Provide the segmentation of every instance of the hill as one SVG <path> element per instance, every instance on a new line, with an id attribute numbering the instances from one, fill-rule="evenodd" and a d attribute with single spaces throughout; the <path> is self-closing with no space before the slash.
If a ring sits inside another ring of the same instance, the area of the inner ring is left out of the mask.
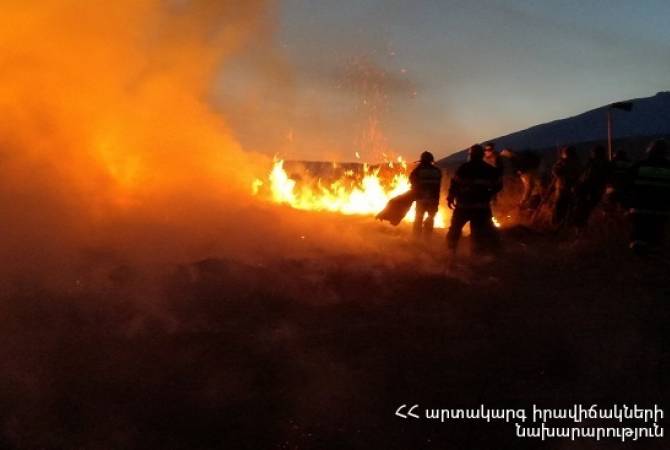
<path id="1" fill-rule="evenodd" d="M 592 144 L 605 142 L 607 135 L 606 110 L 611 109 L 613 124 L 613 137 L 615 144 L 626 147 L 637 147 L 640 141 L 647 141 L 652 138 L 670 136 L 670 91 L 664 91 L 650 97 L 627 100 L 634 104 L 631 112 L 611 108 L 607 105 L 596 108 L 575 116 L 545 123 L 502 136 L 486 139 L 496 142 L 497 148 L 527 149 L 546 151 L 563 145 L 574 144 Z M 445 167 L 464 161 L 467 157 L 466 149 L 439 160 L 438 164 Z"/>

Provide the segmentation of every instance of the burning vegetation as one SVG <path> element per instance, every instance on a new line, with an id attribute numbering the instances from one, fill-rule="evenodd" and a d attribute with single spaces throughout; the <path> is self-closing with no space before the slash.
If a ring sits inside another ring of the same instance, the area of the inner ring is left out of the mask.
<path id="1" fill-rule="evenodd" d="M 319 177 L 304 171 L 302 175 L 295 174 L 289 175 L 284 167 L 284 161 L 280 159 L 275 160 L 271 171 L 265 181 L 257 179 L 252 183 L 253 194 L 262 195 L 277 203 L 286 204 L 299 210 L 336 212 L 347 215 L 357 215 L 374 216 L 382 210 L 391 199 L 410 190 L 407 162 L 401 157 L 397 157 L 395 161 L 388 161 L 381 165 L 373 166 L 363 163 L 358 168 L 340 171 L 333 179 Z M 442 229 L 445 225 L 445 214 L 441 209 L 436 216 L 436 226 Z M 404 219 L 409 222 L 414 221 L 414 206 Z"/>
<path id="2" fill-rule="evenodd" d="M 275 158 L 271 170 L 265 179 L 255 178 L 250 188 L 254 195 L 279 204 L 284 204 L 299 210 L 336 212 L 346 215 L 374 216 L 384 209 L 390 200 L 409 191 L 411 187 L 407 162 L 399 155 L 395 161 L 391 160 L 379 165 L 371 165 L 364 163 L 354 168 L 337 171 L 335 176 L 323 177 L 315 175 L 302 167 L 294 173 L 289 174 L 284 166 L 284 160 Z M 446 228 L 451 214 L 442 204 L 435 216 L 435 228 Z M 403 220 L 408 223 L 414 222 L 416 205 L 414 203 Z M 493 216 L 493 224 L 499 228 L 502 222 Z M 339 164 L 333 163 L 333 168 L 337 168 Z"/>

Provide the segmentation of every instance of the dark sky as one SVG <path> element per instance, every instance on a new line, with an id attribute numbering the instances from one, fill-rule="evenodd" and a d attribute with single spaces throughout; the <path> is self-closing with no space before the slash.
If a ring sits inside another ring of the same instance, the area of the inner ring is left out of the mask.
<path id="1" fill-rule="evenodd" d="M 245 54 L 246 60 L 264 61 L 264 68 L 250 77 L 246 71 L 239 89 L 255 95 L 254 106 L 245 105 L 244 121 L 237 115 L 232 124 L 246 148 L 277 153 L 289 158 L 352 160 L 357 150 L 365 160 L 379 161 L 384 153 L 405 155 L 409 160 L 425 148 L 443 156 L 476 142 L 554 119 L 565 117 L 617 100 L 651 95 L 670 88 L 670 3 L 666 0 L 552 0 L 477 0 L 283 0 L 269 14 L 277 18 L 265 39 L 272 42 L 272 52 L 260 45 Z"/>

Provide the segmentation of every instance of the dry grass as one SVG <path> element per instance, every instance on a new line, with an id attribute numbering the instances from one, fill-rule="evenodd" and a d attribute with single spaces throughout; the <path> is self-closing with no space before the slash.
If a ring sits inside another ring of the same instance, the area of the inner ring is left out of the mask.
<path id="1" fill-rule="evenodd" d="M 634 259 L 627 253 L 620 230 L 586 236 L 577 242 L 569 236 L 536 234 L 519 227 L 504 231 L 505 251 L 493 261 L 464 257 L 453 271 L 445 274 L 441 236 L 419 249 L 406 236 L 407 229 L 391 229 L 375 224 L 358 224 L 380 240 L 379 252 L 315 251 L 308 256 L 263 259 L 252 263 L 216 258 L 154 270 L 121 265 L 98 271 L 95 280 L 58 291 L 33 285 L 18 285 L 1 295 L 0 394 L 1 448 L 171 449 L 352 448 L 522 448 L 509 425 L 440 425 L 403 422 L 392 414 L 402 402 L 439 407 L 474 407 L 482 403 L 507 407 L 554 406 L 615 402 L 662 403 L 667 391 L 667 349 L 660 344 L 667 335 L 668 309 L 667 262 L 659 259 Z M 556 443 L 533 442 L 528 448 L 556 448 Z M 640 448 L 663 448 L 659 442 L 645 441 Z M 597 448 L 620 448 L 602 442 Z"/>

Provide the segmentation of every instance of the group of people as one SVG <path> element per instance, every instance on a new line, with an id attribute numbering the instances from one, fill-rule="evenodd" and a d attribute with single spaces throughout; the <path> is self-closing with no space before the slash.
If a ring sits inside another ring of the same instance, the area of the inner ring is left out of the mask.
<path id="1" fill-rule="evenodd" d="M 485 150 L 482 145 L 473 145 L 469 151 L 469 161 L 458 168 L 451 181 L 447 198 L 447 205 L 453 212 L 451 223 L 447 236 L 448 249 L 455 250 L 464 226 L 469 222 L 475 244 L 481 246 L 494 246 L 497 242 L 497 234 L 492 221 L 491 202 L 496 194 L 502 190 L 503 180 L 502 164 L 497 154 L 492 154 L 492 149 Z M 428 151 L 422 153 L 418 166 L 410 173 L 410 178 L 416 214 L 413 229 L 415 235 L 427 237 L 432 234 L 434 218 L 439 205 L 442 172 L 434 163 L 434 156 Z M 488 157 L 488 162 L 484 160 Z"/>
<path id="2" fill-rule="evenodd" d="M 618 152 L 611 161 L 604 146 L 594 147 L 585 166 L 581 165 L 576 148 L 572 146 L 562 147 L 558 161 L 551 167 L 551 182 L 542 190 L 539 173 L 541 159 L 537 153 L 526 151 L 518 152 L 507 149 L 497 153 L 494 142 L 470 147 L 468 161 L 459 167 L 451 178 L 447 196 L 447 205 L 453 212 L 447 236 L 447 245 L 450 250 L 455 250 L 465 224 L 470 223 L 474 246 L 495 249 L 500 241 L 493 221 L 492 206 L 503 186 L 503 158 L 509 159 L 523 186 L 523 193 L 518 203 L 519 209 L 539 212 L 544 205 L 551 204 L 551 223 L 556 229 L 572 225 L 578 230 L 584 229 L 596 207 L 605 201 L 627 212 L 631 223 L 631 249 L 640 252 L 661 244 L 670 214 L 670 153 L 666 140 L 656 140 L 648 147 L 645 157 L 637 162 L 630 161 L 624 152 Z M 413 197 L 416 203 L 414 233 L 418 236 L 431 236 L 440 198 L 442 171 L 434 163 L 434 156 L 429 152 L 423 152 L 417 167 L 410 174 Z"/>

